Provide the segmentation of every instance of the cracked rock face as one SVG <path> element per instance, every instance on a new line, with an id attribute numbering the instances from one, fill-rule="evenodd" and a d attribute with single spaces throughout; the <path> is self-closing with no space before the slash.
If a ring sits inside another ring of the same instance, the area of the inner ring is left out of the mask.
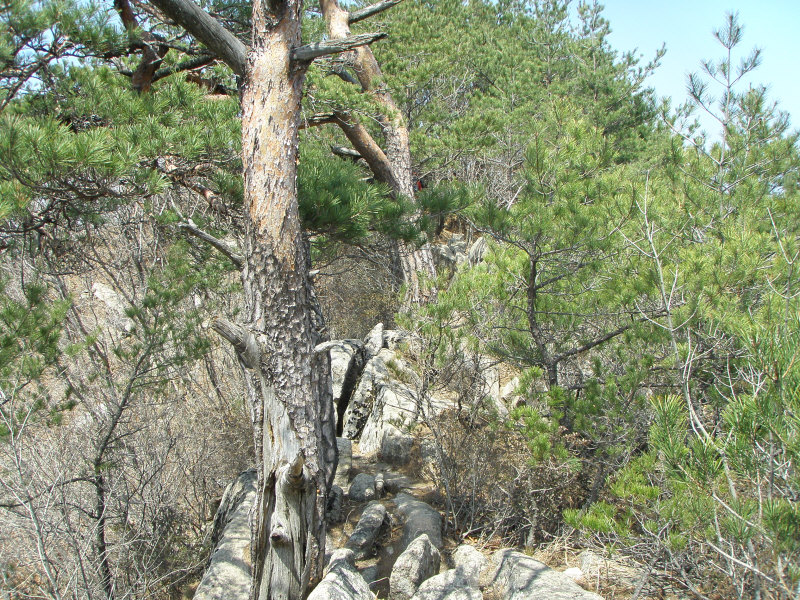
<path id="1" fill-rule="evenodd" d="M 372 411 L 378 393 L 382 386 L 389 378 L 389 371 L 382 358 L 375 356 L 368 361 L 363 370 L 353 393 L 342 415 L 342 435 L 346 438 L 353 440 L 359 439 L 365 424 Z"/>
<path id="2" fill-rule="evenodd" d="M 414 439 L 409 431 L 418 418 L 419 406 L 418 398 L 411 388 L 396 381 L 381 385 L 371 410 L 365 422 L 360 439 L 360 448 L 365 454 L 376 453 L 383 460 L 392 464 L 404 464 L 409 461 Z"/>
<path id="3" fill-rule="evenodd" d="M 335 474 L 334 483 L 343 489 L 347 488 L 350 477 L 350 473 L 352 466 L 352 441 L 346 438 L 337 437 L 336 440 L 338 452 L 338 458 L 337 469 Z"/>
<path id="4" fill-rule="evenodd" d="M 337 411 L 337 433 L 340 434 L 343 426 L 344 413 L 351 400 L 354 389 L 364 367 L 365 361 L 364 343 L 359 340 L 336 340 L 324 343 L 320 348 L 328 351 L 331 363 L 331 380 L 333 401 Z"/>
<path id="5" fill-rule="evenodd" d="M 257 473 L 253 470 L 244 472 L 226 489 L 215 519 L 213 536 L 214 550 L 208 566 L 194 596 L 198 600 L 249 600 L 251 574 L 250 553 L 250 542 L 251 538 L 249 514 L 256 497 Z"/>

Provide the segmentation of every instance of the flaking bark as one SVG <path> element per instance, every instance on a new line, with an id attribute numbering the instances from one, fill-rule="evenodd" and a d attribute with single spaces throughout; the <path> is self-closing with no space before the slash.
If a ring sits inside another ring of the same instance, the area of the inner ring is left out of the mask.
<path id="1" fill-rule="evenodd" d="M 292 600 L 304 597 L 309 586 L 321 578 L 324 553 L 326 499 L 336 460 L 335 429 L 328 354 L 313 351 L 321 340 L 313 306 L 315 300 L 308 275 L 309 262 L 297 205 L 296 174 L 300 104 L 305 70 L 292 61 L 292 53 L 300 44 L 300 0 L 274 1 L 255 0 L 253 11 L 254 40 L 248 60 L 243 98 L 243 153 L 247 231 L 243 280 L 248 312 L 247 328 L 261 351 L 258 368 L 246 368 L 248 392 L 253 409 L 255 442 L 259 472 L 258 495 L 254 512 L 254 536 L 251 550 L 254 569 L 253 599 Z"/>

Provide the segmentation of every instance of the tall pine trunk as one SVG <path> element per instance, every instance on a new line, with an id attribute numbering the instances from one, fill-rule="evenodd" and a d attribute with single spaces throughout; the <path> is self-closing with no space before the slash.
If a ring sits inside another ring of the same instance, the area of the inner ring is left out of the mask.
<path id="1" fill-rule="evenodd" d="M 371 48 L 367 45 L 352 50 L 354 72 L 363 92 L 370 93 L 385 108 L 385 114 L 377 115 L 385 141 L 386 149 L 382 156 L 368 156 L 370 144 L 363 140 L 354 139 L 358 134 L 348 135 L 373 169 L 376 178 L 388 184 L 396 195 L 413 200 L 415 196 L 412 173 L 409 133 L 402 114 L 388 89 L 382 84 L 383 74 Z M 403 282 L 406 286 L 406 302 L 413 304 L 435 300 L 436 290 L 432 283 L 436 276 L 436 270 L 430 245 L 427 241 L 417 248 L 399 239 L 393 248 Z M 350 13 L 342 8 L 337 0 L 320 0 L 330 39 L 342 39 L 351 35 L 350 24 Z M 375 163 L 385 163 L 383 171 L 374 169 Z M 387 178 L 381 174 L 388 170 L 392 175 Z M 428 286 L 423 285 L 421 277 L 428 279 Z M 369 135 L 363 130 L 362 136 Z"/>
<path id="2" fill-rule="evenodd" d="M 319 341 L 312 308 L 315 302 L 308 275 L 308 256 L 299 216 L 296 185 L 299 116 L 305 68 L 293 65 L 290 52 L 300 45 L 301 0 L 255 0 L 253 10 L 253 46 L 249 55 L 243 95 L 243 155 L 247 230 L 243 279 L 248 314 L 242 356 L 253 414 L 259 487 L 254 516 L 254 536 L 251 550 L 254 569 L 253 598 L 263 600 L 296 600 L 305 596 L 309 585 L 322 577 L 327 490 L 336 458 L 335 431 L 330 385 L 330 368 L 327 353 L 313 352 Z"/>

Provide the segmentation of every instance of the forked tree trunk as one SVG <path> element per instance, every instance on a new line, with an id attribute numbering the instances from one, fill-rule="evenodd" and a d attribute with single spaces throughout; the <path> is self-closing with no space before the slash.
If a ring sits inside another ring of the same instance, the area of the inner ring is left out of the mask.
<path id="1" fill-rule="evenodd" d="M 227 324 L 238 342 L 253 412 L 256 455 L 258 467 L 258 494 L 254 511 L 254 536 L 251 550 L 254 573 L 253 598 L 259 600 L 297 600 L 305 596 L 309 585 L 321 577 L 324 553 L 326 496 L 336 459 L 335 425 L 330 387 L 330 367 L 327 353 L 313 352 L 319 341 L 312 309 L 315 301 L 308 275 L 308 256 L 299 216 L 296 189 L 296 174 L 300 105 L 306 65 L 292 64 L 291 51 L 300 45 L 301 0 L 255 0 L 253 10 L 253 46 L 249 55 L 243 97 L 243 157 L 247 230 L 243 279 L 248 315 L 245 329 Z"/>

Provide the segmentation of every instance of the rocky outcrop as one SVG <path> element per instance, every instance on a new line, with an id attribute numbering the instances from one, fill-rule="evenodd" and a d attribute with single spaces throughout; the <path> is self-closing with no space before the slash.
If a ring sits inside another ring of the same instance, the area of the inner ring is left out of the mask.
<path id="1" fill-rule="evenodd" d="M 257 476 L 255 470 L 243 472 L 226 490 L 215 518 L 212 539 L 214 549 L 208 566 L 194 596 L 195 600 L 249 600 L 251 574 L 250 551 L 251 537 L 249 519 L 249 513 L 255 499 Z"/>
<path id="2" fill-rule="evenodd" d="M 394 381 L 381 387 L 369 414 L 360 437 L 360 448 L 365 454 L 376 453 L 381 460 L 391 464 L 403 464 L 409 461 L 414 439 L 410 431 L 418 416 L 418 400 L 411 388 L 399 382 Z"/>
<path id="3" fill-rule="evenodd" d="M 444 268 L 454 270 L 461 265 L 468 261 L 467 243 L 463 235 L 458 234 L 454 234 L 442 243 L 434 245 L 432 248 L 435 262 L 440 269 Z"/>
<path id="4" fill-rule="evenodd" d="M 384 328 L 383 323 L 378 323 L 367 335 L 365 338 L 364 343 L 365 352 L 367 360 L 377 356 L 380 351 L 384 346 Z"/>
<path id="5" fill-rule="evenodd" d="M 408 600 L 416 593 L 420 585 L 426 580 L 438 573 L 440 565 L 440 553 L 425 533 L 415 539 L 397 559 L 393 567 L 390 578 L 390 597 L 394 600 Z"/>
<path id="6" fill-rule="evenodd" d="M 373 553 L 373 549 L 382 529 L 389 521 L 385 506 L 379 502 L 374 501 L 367 505 L 362 514 L 354 531 L 344 546 L 355 554 L 356 559 L 361 559 L 366 557 Z"/>
<path id="7" fill-rule="evenodd" d="M 365 352 L 364 343 L 359 340 L 337 340 L 323 343 L 316 351 L 328 350 L 331 363 L 331 376 L 333 401 L 337 411 L 337 434 L 341 433 L 344 413 L 351 400 L 356 384 L 365 364 Z"/>
<path id="8" fill-rule="evenodd" d="M 307 600 L 373 600 L 374 596 L 370 590 L 369 586 L 355 566 L 355 554 L 349 549 L 339 549 L 333 553 L 325 574 L 324 578 L 310 594 Z"/>
<path id="9" fill-rule="evenodd" d="M 510 549 L 496 551 L 489 560 L 478 549 L 466 544 L 459 545 L 451 555 L 453 568 L 438 574 L 442 545 L 442 515 L 431 506 L 407 492 L 398 492 L 383 502 L 374 500 L 365 505 L 350 498 L 349 510 L 355 510 L 358 503 L 363 505 L 361 517 L 343 548 L 335 549 L 332 535 L 328 537 L 329 564 L 323 580 L 311 593 L 309 600 L 372 600 L 374 590 L 380 590 L 383 598 L 388 592 L 390 600 L 478 600 L 484 597 L 499 600 L 601 600 L 600 596 L 582 589 L 567 574 L 555 571 L 528 556 Z M 250 582 L 249 549 L 250 534 L 248 514 L 255 495 L 256 479 L 254 471 L 244 474 L 227 490 L 217 517 L 218 539 L 211 563 L 195 596 L 197 600 L 248 600 Z M 363 473 L 362 480 L 374 483 L 377 475 L 381 475 L 388 493 L 394 493 L 399 489 L 418 489 L 407 477 L 394 474 L 390 471 L 378 470 L 377 474 Z M 403 525 L 398 538 L 390 534 L 393 514 Z M 587 553 L 583 558 L 587 570 L 595 566 L 597 556 Z M 358 480 L 357 476 L 350 484 L 351 492 Z"/>
<path id="10" fill-rule="evenodd" d="M 526 555 L 510 549 L 504 549 L 493 553 L 490 567 L 492 571 L 487 583 L 505 600 L 536 600 L 540 598 L 551 600 L 603 600 L 599 595 L 584 590 L 567 575 L 554 570 Z"/>
<path id="11" fill-rule="evenodd" d="M 452 557 L 455 564 L 454 568 L 430 578 L 420 585 L 417 593 L 413 596 L 414 600 L 476 600 L 483 597 L 479 587 L 480 578 L 488 563 L 487 559 L 475 548 L 462 543 L 455 551 Z"/>
<path id="12" fill-rule="evenodd" d="M 560 573 L 523 554 L 510 550 L 497 551 L 489 561 L 478 549 L 468 545 L 458 546 L 450 556 L 454 568 L 439 573 L 443 545 L 441 513 L 414 495 L 431 489 L 406 475 L 395 473 L 387 464 L 408 462 L 415 441 L 414 428 L 452 405 L 452 399 L 419 397 L 421 387 L 418 375 L 404 363 L 401 353 L 415 343 L 413 339 L 377 326 L 364 341 L 343 340 L 326 344 L 334 365 L 333 390 L 340 402 L 340 424 L 345 437 L 337 439 L 339 461 L 328 507 L 328 524 L 346 523 L 341 528 L 331 527 L 326 549 L 331 559 L 323 580 L 308 597 L 312 600 L 372 600 L 374 591 L 391 600 L 478 600 L 484 596 L 498 600 L 600 600 L 598 595 L 582 590 L 568 574 Z M 246 600 L 249 596 L 250 575 L 249 554 L 249 511 L 256 493 L 255 472 L 245 473 L 227 490 L 216 519 L 214 543 L 215 551 L 195 597 L 199 600 Z M 467 380 L 477 402 L 492 402 L 499 413 L 514 402 L 518 379 L 501 389 L 498 367 L 482 357 L 474 357 L 466 365 L 471 376 Z M 441 461 L 435 447 L 421 438 L 414 452 L 421 460 Z M 583 573 L 594 572 L 597 562 L 595 555 L 584 556 Z M 360 517 L 343 548 L 334 549 L 334 538 L 341 543 L 360 510 Z M 394 522 L 402 524 L 400 528 L 387 527 Z"/>
<path id="13" fill-rule="evenodd" d="M 365 424 L 374 406 L 377 395 L 389 378 L 389 371 L 383 359 L 378 356 L 374 356 L 366 364 L 361 374 L 355 389 L 341 417 L 341 430 L 344 437 L 353 440 L 359 440 Z"/>
<path id="14" fill-rule="evenodd" d="M 407 493 L 398 493 L 394 500 L 398 514 L 404 519 L 402 541 L 403 550 L 414 540 L 421 535 L 425 534 L 436 548 L 442 548 L 442 521 L 441 514 L 426 503 L 417 499 Z"/>
<path id="15" fill-rule="evenodd" d="M 337 408 L 337 432 L 345 438 L 359 442 L 361 451 L 367 454 L 376 453 L 379 459 L 392 464 L 406 464 L 409 460 L 414 439 L 410 432 L 416 423 L 446 408 L 451 403 L 434 399 L 422 400 L 417 392 L 421 387 L 420 377 L 402 359 L 396 351 L 413 346 L 413 339 L 403 332 L 385 329 L 379 323 L 366 337 L 363 343 L 355 340 L 342 340 L 326 343 L 320 347 L 329 351 L 332 362 L 333 389 Z M 341 481 L 337 480 L 337 484 L 344 488 Z"/>
<path id="16" fill-rule="evenodd" d="M 484 237 L 480 237 L 473 243 L 468 252 L 468 261 L 471 266 L 475 266 L 482 262 L 488 249 L 488 243 Z"/>

